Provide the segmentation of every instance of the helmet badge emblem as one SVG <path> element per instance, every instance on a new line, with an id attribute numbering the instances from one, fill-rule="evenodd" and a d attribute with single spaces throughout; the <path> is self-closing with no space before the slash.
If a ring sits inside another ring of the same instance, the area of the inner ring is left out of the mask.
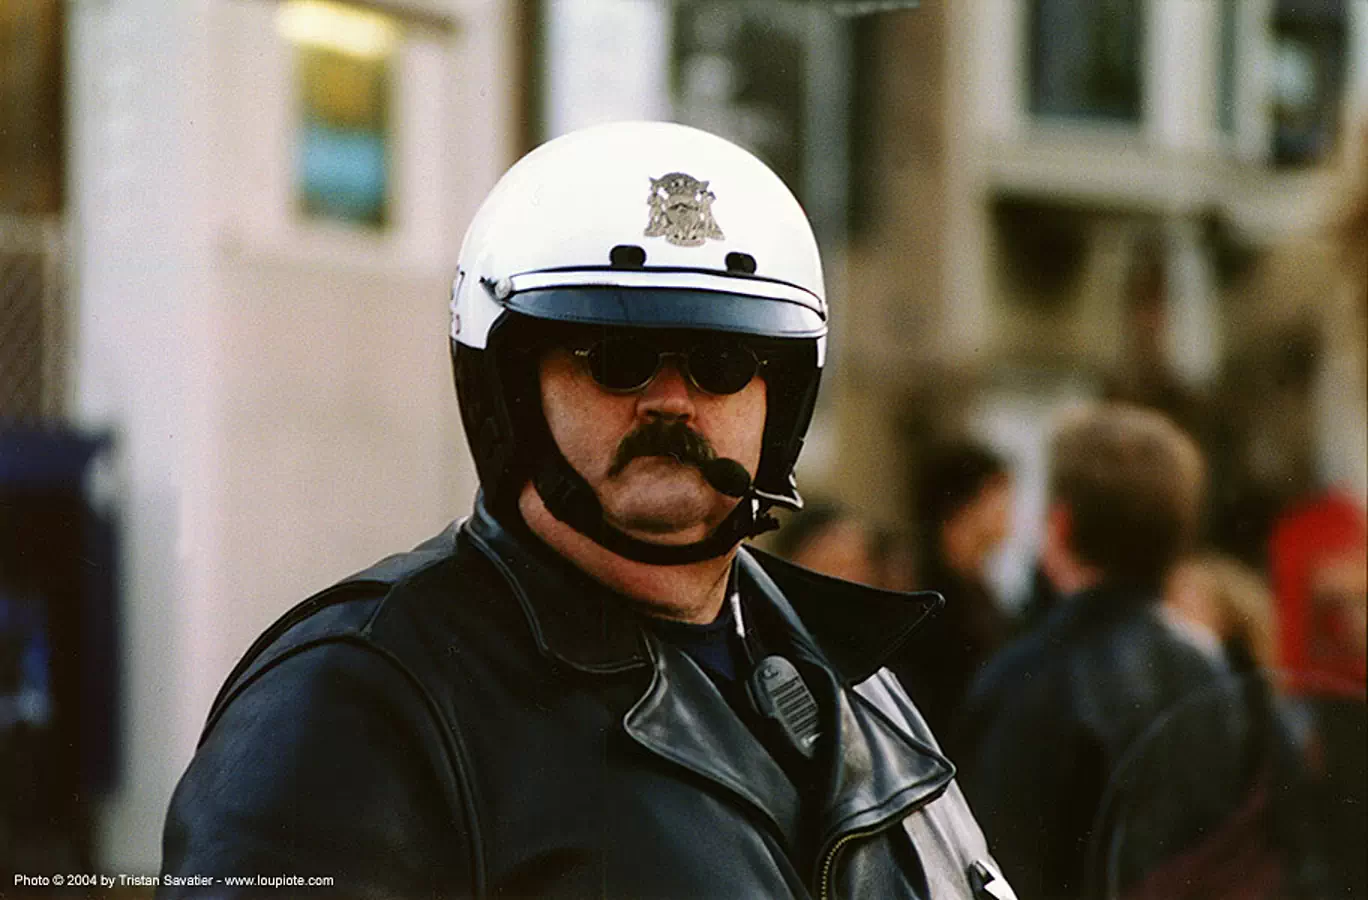
<path id="1" fill-rule="evenodd" d="M 724 234 L 713 218 L 711 208 L 715 195 L 708 188 L 710 182 L 698 180 L 684 173 L 675 172 L 651 179 L 651 189 L 648 198 L 650 217 L 644 235 L 648 237 L 664 237 L 669 243 L 686 247 L 702 246 L 707 239 L 723 240 Z"/>

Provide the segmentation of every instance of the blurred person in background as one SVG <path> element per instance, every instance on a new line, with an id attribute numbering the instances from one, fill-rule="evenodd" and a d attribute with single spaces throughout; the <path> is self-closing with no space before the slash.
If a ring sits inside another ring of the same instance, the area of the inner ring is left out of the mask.
<path id="1" fill-rule="evenodd" d="M 1365 644 L 1368 640 L 1368 617 L 1364 614 L 1368 598 L 1368 532 L 1362 507 L 1345 495 L 1332 491 L 1296 503 L 1278 519 L 1269 545 L 1269 563 L 1276 594 L 1277 653 L 1279 664 L 1300 689 L 1363 694 L 1365 683 Z"/>
<path id="2" fill-rule="evenodd" d="M 875 586 L 891 591 L 908 592 L 916 590 L 918 581 L 914 546 L 905 533 L 894 528 L 876 527 L 870 539 L 871 553 L 875 567 Z"/>
<path id="3" fill-rule="evenodd" d="M 1017 635 L 1026 633 L 1045 621 L 1061 599 L 1048 573 L 1054 565 L 1054 561 L 1039 554 L 1030 571 L 1030 575 L 1024 599 L 1013 620 L 1013 634 Z"/>
<path id="4" fill-rule="evenodd" d="M 1227 667 L 1175 633 L 1158 613 L 1165 581 L 1194 538 L 1202 505 L 1204 463 L 1194 440 L 1157 411 L 1119 404 L 1103 404 L 1073 413 L 1056 430 L 1051 443 L 1044 558 L 1050 560 L 1048 574 L 1064 599 L 1039 628 L 1013 642 L 987 665 L 961 710 L 951 745 L 968 796 L 1007 875 L 1023 896 L 1054 899 L 1086 896 L 1089 846 L 1107 843 L 1092 831 L 1114 772 L 1154 722 L 1186 698 L 1224 679 Z M 1225 770 L 1238 752 L 1241 735 L 1210 722 L 1199 746 L 1178 745 L 1185 775 Z M 1207 807 L 1201 795 L 1187 797 L 1194 810 Z"/>
<path id="5" fill-rule="evenodd" d="M 1163 610 L 1171 623 L 1200 647 L 1241 671 L 1260 670 L 1271 674 L 1276 668 L 1275 630 L 1272 593 L 1257 571 L 1227 555 L 1205 551 L 1184 559 L 1174 570 L 1165 589 Z"/>
<path id="6" fill-rule="evenodd" d="M 1276 520 L 1269 548 L 1270 567 L 1276 598 L 1276 653 L 1283 688 L 1291 703 L 1309 775 L 1310 806 L 1328 870 L 1329 896 L 1368 898 L 1368 862 L 1362 850 L 1368 839 L 1368 714 L 1365 702 L 1365 645 L 1368 641 L 1368 544 L 1363 506 L 1341 493 L 1329 490 L 1294 504 Z"/>
<path id="7" fill-rule="evenodd" d="M 807 217 L 776 175 L 749 153 L 709 133 L 666 123 L 623 123 L 578 131 L 542 146 L 506 172 L 475 217 L 463 247 L 453 292 L 451 344 L 461 413 L 482 485 L 473 514 L 412 553 L 396 556 L 304 602 L 258 640 L 225 684 L 167 816 L 164 873 L 175 876 L 280 873 L 333 876 L 335 893 L 381 897 L 1011 897 L 943 757 L 912 703 L 880 664 L 926 612 L 926 601 L 821 577 L 739 543 L 774 526 L 770 508 L 800 506 L 792 472 L 815 402 L 827 325 L 820 259 Z"/>
<path id="8" fill-rule="evenodd" d="M 1282 862 L 1281 883 L 1287 897 L 1362 897 L 1367 895 L 1362 851 L 1366 835 L 1365 736 L 1362 687 L 1355 698 L 1352 684 L 1337 680 L 1327 683 L 1323 674 L 1308 680 L 1306 669 L 1281 669 L 1274 594 L 1258 572 L 1227 555 L 1207 552 L 1183 561 L 1170 581 L 1165 603 L 1173 624 L 1210 653 L 1226 660 L 1247 684 L 1252 714 L 1260 720 L 1268 746 L 1269 784 L 1280 787 L 1268 797 L 1274 827 L 1271 833 Z"/>
<path id="9" fill-rule="evenodd" d="M 1321 739 L 1311 712 L 1289 701 L 1288 688 L 1296 689 L 1278 668 L 1273 592 L 1255 569 L 1226 554 L 1208 551 L 1186 558 L 1175 569 L 1166 588 L 1163 609 L 1171 626 L 1205 652 L 1229 665 L 1244 681 L 1251 717 L 1265 742 L 1268 784 L 1283 787 L 1267 796 L 1273 823 L 1271 838 L 1276 842 L 1268 854 L 1280 858 L 1282 884 L 1288 897 L 1361 896 L 1335 887 L 1350 883 L 1341 877 L 1346 856 L 1336 846 L 1360 846 L 1330 832 L 1339 829 L 1332 808 L 1345 798 L 1335 798 L 1327 805 L 1323 789 Z M 1333 786 L 1336 791 L 1350 787 L 1343 781 Z"/>
<path id="10" fill-rule="evenodd" d="M 901 650 L 890 667 L 908 691 L 936 733 L 945 734 L 974 676 L 1008 636 L 1010 621 L 989 583 L 987 569 L 991 557 L 1008 535 L 1011 523 L 1012 483 L 1006 463 L 995 451 L 974 441 L 962 440 L 939 444 L 927 452 L 915 477 L 916 519 L 920 540 L 916 564 L 919 587 L 941 593 L 946 603 Z"/>
<path id="11" fill-rule="evenodd" d="M 870 531 L 857 517 L 834 503 L 814 503 L 788 517 L 771 544 L 776 554 L 798 565 L 816 572 L 859 583 L 873 585 L 877 583 L 878 570 Z"/>
<path id="12" fill-rule="evenodd" d="M 788 517 L 771 542 L 771 548 L 775 554 L 812 571 L 886 590 L 909 592 L 915 588 L 914 561 L 911 550 L 903 536 L 893 530 L 870 525 L 836 502 L 811 503 Z"/>

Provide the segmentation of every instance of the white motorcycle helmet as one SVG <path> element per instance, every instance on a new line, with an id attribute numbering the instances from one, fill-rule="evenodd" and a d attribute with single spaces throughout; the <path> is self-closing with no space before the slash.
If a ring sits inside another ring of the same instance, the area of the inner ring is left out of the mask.
<path id="1" fill-rule="evenodd" d="M 488 508 L 497 516 L 509 510 L 530 477 L 552 514 L 619 555 L 656 564 L 676 564 L 722 555 L 742 539 L 777 526 L 769 511 L 773 506 L 802 507 L 792 474 L 813 409 L 824 358 L 827 310 L 819 253 L 809 222 L 795 197 L 772 171 L 749 152 L 717 136 L 673 123 L 631 122 L 590 127 L 550 141 L 514 164 L 485 199 L 464 239 L 452 292 L 451 348 L 462 417 Z M 536 336 L 572 326 L 611 329 L 657 329 L 725 332 L 765 343 L 768 405 L 761 460 L 754 481 L 738 490 L 742 501 L 713 534 L 696 544 L 667 546 L 634 539 L 606 523 L 594 492 L 559 453 L 540 407 Z"/>

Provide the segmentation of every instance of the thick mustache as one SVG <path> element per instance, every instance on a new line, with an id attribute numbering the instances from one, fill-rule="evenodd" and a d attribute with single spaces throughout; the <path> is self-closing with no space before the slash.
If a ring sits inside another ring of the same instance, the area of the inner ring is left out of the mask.
<path id="1" fill-rule="evenodd" d="M 631 461 L 639 457 L 668 456 L 680 462 L 702 468 L 717 457 L 708 439 L 692 429 L 683 420 L 657 420 L 642 425 L 623 438 L 608 472 L 610 477 L 620 474 Z"/>

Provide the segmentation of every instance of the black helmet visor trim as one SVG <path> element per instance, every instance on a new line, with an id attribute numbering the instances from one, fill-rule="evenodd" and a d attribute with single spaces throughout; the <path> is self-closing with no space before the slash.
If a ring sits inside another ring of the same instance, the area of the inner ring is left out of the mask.
<path id="1" fill-rule="evenodd" d="M 826 323 L 815 309 L 797 302 L 706 290 L 668 288 L 652 289 L 595 286 L 536 289 L 515 293 L 504 302 L 507 308 L 528 317 L 550 321 L 649 328 L 680 328 L 710 330 L 779 338 L 817 338 L 826 334 Z"/>

